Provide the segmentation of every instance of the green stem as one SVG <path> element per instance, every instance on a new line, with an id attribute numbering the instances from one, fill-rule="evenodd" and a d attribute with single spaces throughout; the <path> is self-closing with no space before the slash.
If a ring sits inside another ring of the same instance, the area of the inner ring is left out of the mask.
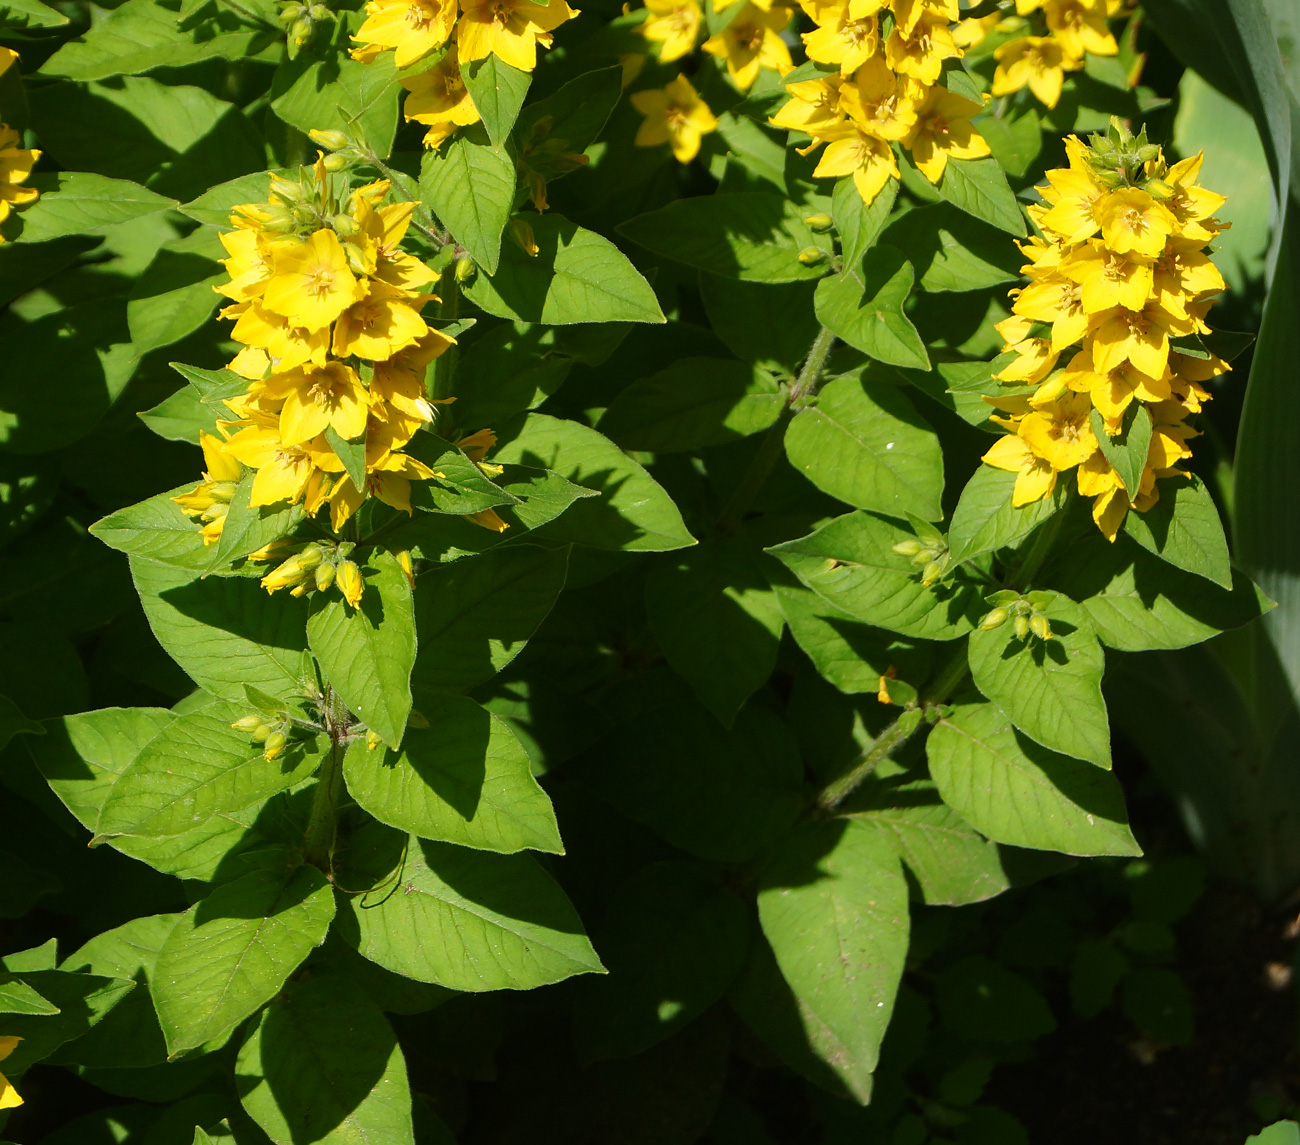
<path id="1" fill-rule="evenodd" d="M 836 338 L 828 328 L 822 327 L 812 345 L 798 376 L 788 392 L 787 401 L 778 418 L 767 430 L 753 459 L 725 504 L 715 524 L 715 529 L 722 533 L 732 533 L 737 529 L 754 498 L 763 487 L 784 450 L 785 432 L 794 415 L 810 401 L 818 389 L 827 358 Z"/>
<path id="2" fill-rule="evenodd" d="M 345 751 L 344 738 L 346 733 L 339 718 L 340 712 L 333 690 L 328 688 L 322 703 L 322 716 L 331 745 L 320 768 L 307 825 L 304 832 L 302 850 L 306 861 L 329 873 L 334 849 L 339 801 L 342 787 L 342 764 Z"/>
<path id="3" fill-rule="evenodd" d="M 453 344 L 434 361 L 431 398 L 438 400 L 454 396 L 454 381 L 458 355 L 458 346 Z M 456 276 L 458 261 L 451 261 L 445 270 L 439 288 L 441 299 L 439 318 L 445 320 L 456 320 L 459 316 L 461 295 L 459 282 Z"/>
<path id="4" fill-rule="evenodd" d="M 1055 514 L 1035 533 L 1028 549 L 1007 578 L 1008 587 L 1022 592 L 1032 586 L 1033 579 L 1040 570 L 1056 540 L 1073 496 L 1073 490 L 1068 489 L 1062 504 Z"/>
<path id="5" fill-rule="evenodd" d="M 969 674 L 969 665 L 964 641 L 953 654 L 915 707 L 905 710 L 876 738 L 853 769 L 824 788 L 818 799 L 818 804 L 824 811 L 832 811 L 866 780 L 882 762 L 909 740 L 925 721 L 926 713 L 931 709 L 941 706 Z"/>
<path id="6" fill-rule="evenodd" d="M 416 204 L 412 216 L 412 220 L 418 229 L 439 249 L 450 241 L 450 236 L 438 226 L 430 211 L 415 194 L 413 197 Z M 395 170 L 371 150 L 365 153 L 364 162 L 376 168 L 384 178 L 407 194 L 411 193 L 407 185 L 411 181 L 409 176 Z"/>

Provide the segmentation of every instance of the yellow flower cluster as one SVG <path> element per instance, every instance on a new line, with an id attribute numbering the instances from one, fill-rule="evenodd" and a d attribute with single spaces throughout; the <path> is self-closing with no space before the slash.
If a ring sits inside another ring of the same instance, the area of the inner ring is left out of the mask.
<path id="1" fill-rule="evenodd" d="M 1196 433 L 1185 422 L 1211 396 L 1202 384 L 1229 368 L 1221 359 L 1172 340 L 1210 332 L 1203 318 L 1225 283 L 1203 248 L 1226 226 L 1213 216 L 1226 199 L 1197 185 L 1201 155 L 1167 166 L 1160 149 L 1112 124 L 1110 136 L 1092 136 L 1090 147 L 1076 137 L 1066 139 L 1070 167 L 1047 172 L 1042 203 L 1028 209 L 1041 234 L 1022 244 L 1030 285 L 1014 291 L 1013 315 L 998 325 L 1013 358 L 995 377 L 1022 389 L 1020 394 L 987 398 L 1007 416 L 994 418 L 1009 431 L 983 458 L 987 464 L 1017 473 L 1012 502 L 1019 507 L 1050 494 L 1060 473 L 1076 468 L 1079 493 L 1092 499 L 1092 518 L 1112 541 L 1130 508 L 1143 512 L 1159 499 L 1157 479 L 1181 474 L 1177 463 L 1191 455 L 1186 441 Z M 1137 418 L 1149 416 L 1150 441 L 1138 488 L 1130 491 L 1107 459 L 1096 431 L 1113 440 L 1129 433 Z"/>
<path id="2" fill-rule="evenodd" d="M 938 183 L 950 158 L 971 159 L 989 155 L 988 145 L 970 123 L 983 106 L 939 85 L 944 61 L 964 55 L 954 35 L 960 14 L 957 0 L 799 0 L 818 28 L 802 36 L 809 59 L 838 67 L 838 73 L 787 85 L 792 97 L 770 121 L 773 125 L 813 137 L 809 150 L 828 144 L 814 173 L 826 177 L 851 176 L 864 202 L 870 203 L 899 172 L 893 144 L 909 149 L 918 168 L 931 182 Z"/>
<path id="3" fill-rule="evenodd" d="M 20 185 L 30 176 L 34 164 L 42 153 L 38 150 L 24 149 L 19 146 L 21 139 L 17 131 L 0 121 L 0 224 L 7 219 L 14 207 L 28 205 L 38 198 L 37 190 Z M 0 46 L 0 75 L 4 74 L 18 59 L 18 53 Z M 0 234 L 0 244 L 6 240 Z"/>
<path id="4" fill-rule="evenodd" d="M 382 205 L 390 186 L 385 180 L 351 190 L 345 176 L 331 176 L 322 156 L 311 174 L 293 182 L 273 175 L 269 201 L 234 207 L 231 231 L 222 234 L 229 281 L 215 288 L 233 302 L 220 313 L 235 322 L 232 337 L 244 346 L 228 367 L 250 383 L 244 393 L 223 400 L 232 417 L 217 424 L 225 436 L 201 435 L 207 471 L 199 487 L 177 498 L 185 512 L 202 520 L 205 542 L 219 539 L 227 508 L 245 467 L 255 471 L 249 504 L 301 503 L 309 516 L 328 506 L 331 526 L 337 534 L 369 495 L 410 513 L 410 481 L 431 478 L 433 471 L 400 450 L 435 413 L 425 391 L 425 368 L 454 341 L 426 323 L 419 310 L 437 296 L 419 291 L 437 278 L 434 270 L 399 248 L 416 204 L 405 202 Z M 351 453 L 344 444 L 364 449 L 365 488 L 356 486 L 340 453 Z M 263 581 L 269 591 L 286 586 L 271 575 Z"/>
<path id="5" fill-rule="evenodd" d="M 538 45 L 550 47 L 554 28 L 579 14 L 562 0 L 541 4 L 528 0 L 458 0 L 422 0 L 367 0 L 367 18 L 354 37 L 360 46 L 351 52 L 353 58 L 369 63 L 391 49 L 396 67 L 403 70 L 437 54 L 433 67 L 400 80 L 409 93 L 404 105 L 404 118 L 428 126 L 424 144 L 435 149 L 457 129 L 480 121 L 480 115 L 464 85 L 461 67 L 492 56 L 520 70 L 531 72 L 536 66 Z"/>
<path id="6" fill-rule="evenodd" d="M 1107 24 L 1122 9 L 1122 0 L 1015 0 L 1021 27 L 1029 26 L 1031 34 L 1017 36 L 1001 44 L 994 52 L 997 65 L 992 88 L 993 96 L 1007 95 L 1027 87 L 1050 110 L 1059 100 L 1066 72 L 1082 69 L 1086 55 L 1112 56 L 1118 53 L 1117 43 Z M 1036 28 L 1023 22 L 1030 16 L 1041 26 Z M 1008 22 L 1004 21 L 997 26 L 1004 29 Z"/>

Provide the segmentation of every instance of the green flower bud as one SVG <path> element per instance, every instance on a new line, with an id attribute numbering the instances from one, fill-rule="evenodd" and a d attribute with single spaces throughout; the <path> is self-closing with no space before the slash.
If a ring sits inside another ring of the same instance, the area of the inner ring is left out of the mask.
<path id="1" fill-rule="evenodd" d="M 921 582 L 923 586 L 929 587 L 939 580 L 943 571 L 943 564 L 938 561 L 932 561 L 926 565 L 922 573 Z"/>
<path id="2" fill-rule="evenodd" d="M 980 629 L 986 631 L 994 630 L 1004 624 L 1007 619 L 1009 614 L 1007 609 L 1002 607 L 997 607 L 990 611 L 979 624 Z"/>
<path id="3" fill-rule="evenodd" d="M 279 21 L 285 24 L 292 24 L 301 18 L 305 13 L 306 9 L 302 6 L 296 3 L 287 5 L 281 9 L 278 17 Z"/>
<path id="4" fill-rule="evenodd" d="M 1013 628 L 1015 636 L 1022 641 L 1028 638 L 1030 628 L 1028 619 L 1023 613 L 1019 613 L 1014 617 L 1013 624 Z"/>
<path id="5" fill-rule="evenodd" d="M 264 760 L 271 761 L 282 753 L 288 742 L 287 737 L 283 732 L 276 732 L 267 737 L 264 743 Z"/>
<path id="6" fill-rule="evenodd" d="M 909 540 L 893 545 L 891 550 L 897 554 L 903 556 L 913 557 L 919 554 L 923 551 L 923 547 L 919 541 L 913 540 Z"/>
<path id="7" fill-rule="evenodd" d="M 1029 620 L 1029 626 L 1035 636 L 1044 641 L 1050 640 L 1053 637 L 1047 617 L 1041 613 L 1034 613 Z"/>
<path id="8" fill-rule="evenodd" d="M 834 225 L 834 221 L 830 215 L 825 213 L 819 213 L 807 217 L 803 220 L 807 226 L 816 233 L 825 233 L 833 229 Z"/>
<path id="9" fill-rule="evenodd" d="M 329 150 L 338 150 L 348 146 L 349 140 L 346 134 L 337 130 L 311 129 L 308 134 L 312 140 L 321 146 Z M 311 14 L 315 16 L 316 9 L 314 7 Z"/>
<path id="10" fill-rule="evenodd" d="M 467 283 L 474 277 L 477 271 L 473 261 L 467 258 L 457 260 L 455 266 L 455 278 L 457 282 L 462 284 Z"/>
<path id="11" fill-rule="evenodd" d="M 813 246 L 809 246 L 800 251 L 797 257 L 799 262 L 806 266 L 815 266 L 825 262 L 828 256 L 826 251 L 820 248 Z"/>
<path id="12" fill-rule="evenodd" d="M 231 727 L 236 730 L 249 734 L 253 733 L 265 725 L 262 717 L 258 715 L 249 715 L 238 720 L 232 723 Z"/>
<path id="13" fill-rule="evenodd" d="M 255 742 L 262 743 L 268 740 L 273 733 L 273 729 L 268 725 L 264 723 L 259 723 L 257 727 L 252 731 L 251 737 Z"/>
<path id="14" fill-rule="evenodd" d="M 322 563 L 316 567 L 314 575 L 316 589 L 319 591 L 324 591 L 328 589 L 334 581 L 335 575 L 335 566 L 330 563 Z"/>

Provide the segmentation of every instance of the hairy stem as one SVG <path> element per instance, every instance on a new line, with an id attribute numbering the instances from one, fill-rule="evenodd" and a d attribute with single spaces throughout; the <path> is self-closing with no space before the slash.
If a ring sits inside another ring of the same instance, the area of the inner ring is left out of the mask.
<path id="1" fill-rule="evenodd" d="M 788 392 L 786 404 L 777 420 L 766 430 L 757 452 L 724 506 L 715 524 L 717 532 L 731 533 L 736 530 L 755 497 L 761 490 L 783 452 L 785 432 L 794 415 L 814 396 L 819 386 L 826 361 L 836 337 L 827 327 L 822 327 L 812 345 L 798 376 Z"/>

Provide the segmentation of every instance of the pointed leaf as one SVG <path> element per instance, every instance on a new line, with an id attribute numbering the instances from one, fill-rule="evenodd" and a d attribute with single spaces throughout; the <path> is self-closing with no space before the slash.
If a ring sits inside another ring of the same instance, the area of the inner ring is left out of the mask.
<path id="1" fill-rule="evenodd" d="M 912 266 L 896 248 L 877 245 L 868 252 L 860 268 L 824 278 L 818 285 L 815 300 L 816 313 L 820 321 L 851 346 L 882 362 L 899 366 L 927 370 L 931 367 L 924 343 L 915 327 L 903 311 L 903 305 L 911 291 L 915 276 Z"/>
<path id="2" fill-rule="evenodd" d="M 504 146 L 489 143 L 485 129 L 477 125 L 460 131 L 439 150 L 426 151 L 422 163 L 420 189 L 421 199 L 488 275 L 498 273 L 503 232 L 509 219 L 515 194 L 516 174 L 514 162 Z"/>

